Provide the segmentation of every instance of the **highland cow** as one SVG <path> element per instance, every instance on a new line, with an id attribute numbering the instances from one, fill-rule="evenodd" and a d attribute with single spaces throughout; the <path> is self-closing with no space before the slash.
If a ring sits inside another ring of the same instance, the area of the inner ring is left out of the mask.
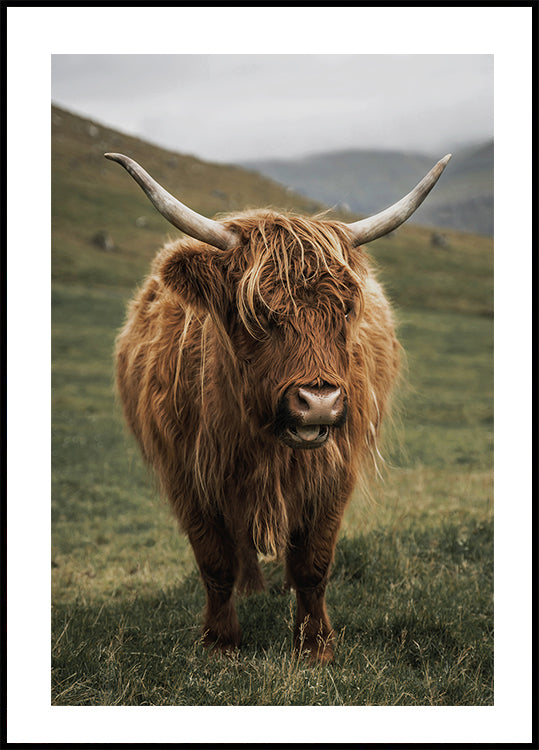
<path id="1" fill-rule="evenodd" d="M 192 546 L 206 591 L 203 643 L 223 652 L 240 646 L 240 632 L 233 592 L 256 592 L 265 588 L 258 555 L 282 556 L 288 584 L 296 591 L 295 648 L 302 648 L 314 662 L 332 660 L 334 636 L 325 606 L 325 592 L 343 512 L 361 472 L 377 454 L 377 440 L 399 369 L 399 350 L 391 308 L 361 246 L 392 231 L 411 215 L 435 184 L 451 155 L 444 157 L 406 197 L 383 212 L 351 224 L 257 209 L 218 221 L 202 217 L 172 197 L 134 161 L 120 154 L 105 154 L 125 167 L 159 211 L 188 237 L 167 244 L 155 258 L 151 272 L 131 305 L 116 347 L 117 383 L 126 418 Z"/>

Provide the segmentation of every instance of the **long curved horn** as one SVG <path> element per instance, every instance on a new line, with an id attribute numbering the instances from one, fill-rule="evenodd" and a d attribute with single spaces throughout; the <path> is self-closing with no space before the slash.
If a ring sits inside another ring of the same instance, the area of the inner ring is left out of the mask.
<path id="1" fill-rule="evenodd" d="M 347 225 L 351 233 L 354 246 L 370 242 L 387 234 L 395 229 L 407 220 L 420 205 L 434 186 L 445 168 L 452 155 L 448 154 L 436 164 L 411 192 L 399 201 L 381 212 L 372 216 Z"/>
<path id="2" fill-rule="evenodd" d="M 222 250 L 228 249 L 237 243 L 237 238 L 235 234 L 224 227 L 218 222 L 207 218 L 193 211 L 176 199 L 155 181 L 139 164 L 129 157 L 116 153 L 105 153 L 105 157 L 122 165 L 140 186 L 158 211 L 171 223 L 186 234 Z"/>

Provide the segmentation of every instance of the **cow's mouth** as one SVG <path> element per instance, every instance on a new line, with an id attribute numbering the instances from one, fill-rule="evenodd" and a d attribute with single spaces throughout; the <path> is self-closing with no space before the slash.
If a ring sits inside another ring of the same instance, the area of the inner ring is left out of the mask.
<path id="1" fill-rule="evenodd" d="M 288 427 L 281 437 L 287 446 L 294 448 L 310 449 L 319 447 L 327 441 L 329 434 L 331 428 L 327 425 L 308 425 L 304 426 Z"/>

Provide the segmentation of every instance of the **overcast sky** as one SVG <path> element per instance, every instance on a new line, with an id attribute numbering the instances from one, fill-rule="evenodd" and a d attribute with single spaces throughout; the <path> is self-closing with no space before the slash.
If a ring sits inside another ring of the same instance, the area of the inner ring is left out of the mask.
<path id="1" fill-rule="evenodd" d="M 395 148 L 439 155 L 467 142 L 485 140 L 493 137 L 493 56 L 489 55 L 236 55 L 52 55 L 52 101 L 56 104 L 162 146 L 209 160 L 231 162 L 264 157 L 292 157 L 310 153 L 351 148 Z"/>

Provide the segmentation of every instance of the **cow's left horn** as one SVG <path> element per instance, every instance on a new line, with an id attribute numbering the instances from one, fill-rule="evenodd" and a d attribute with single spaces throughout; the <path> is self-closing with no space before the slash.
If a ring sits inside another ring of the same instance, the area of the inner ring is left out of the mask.
<path id="1" fill-rule="evenodd" d="M 139 164 L 129 157 L 116 153 L 106 153 L 105 157 L 122 165 L 140 186 L 156 208 L 167 220 L 186 234 L 222 250 L 229 249 L 237 243 L 237 236 L 218 222 L 200 215 L 187 207 L 171 195 L 150 176 Z"/>
<path id="2" fill-rule="evenodd" d="M 351 232 L 353 245 L 355 246 L 373 241 L 389 233 L 406 221 L 421 204 L 434 186 L 452 155 L 448 154 L 436 164 L 411 192 L 399 201 L 381 212 L 372 216 L 347 225 Z"/>

